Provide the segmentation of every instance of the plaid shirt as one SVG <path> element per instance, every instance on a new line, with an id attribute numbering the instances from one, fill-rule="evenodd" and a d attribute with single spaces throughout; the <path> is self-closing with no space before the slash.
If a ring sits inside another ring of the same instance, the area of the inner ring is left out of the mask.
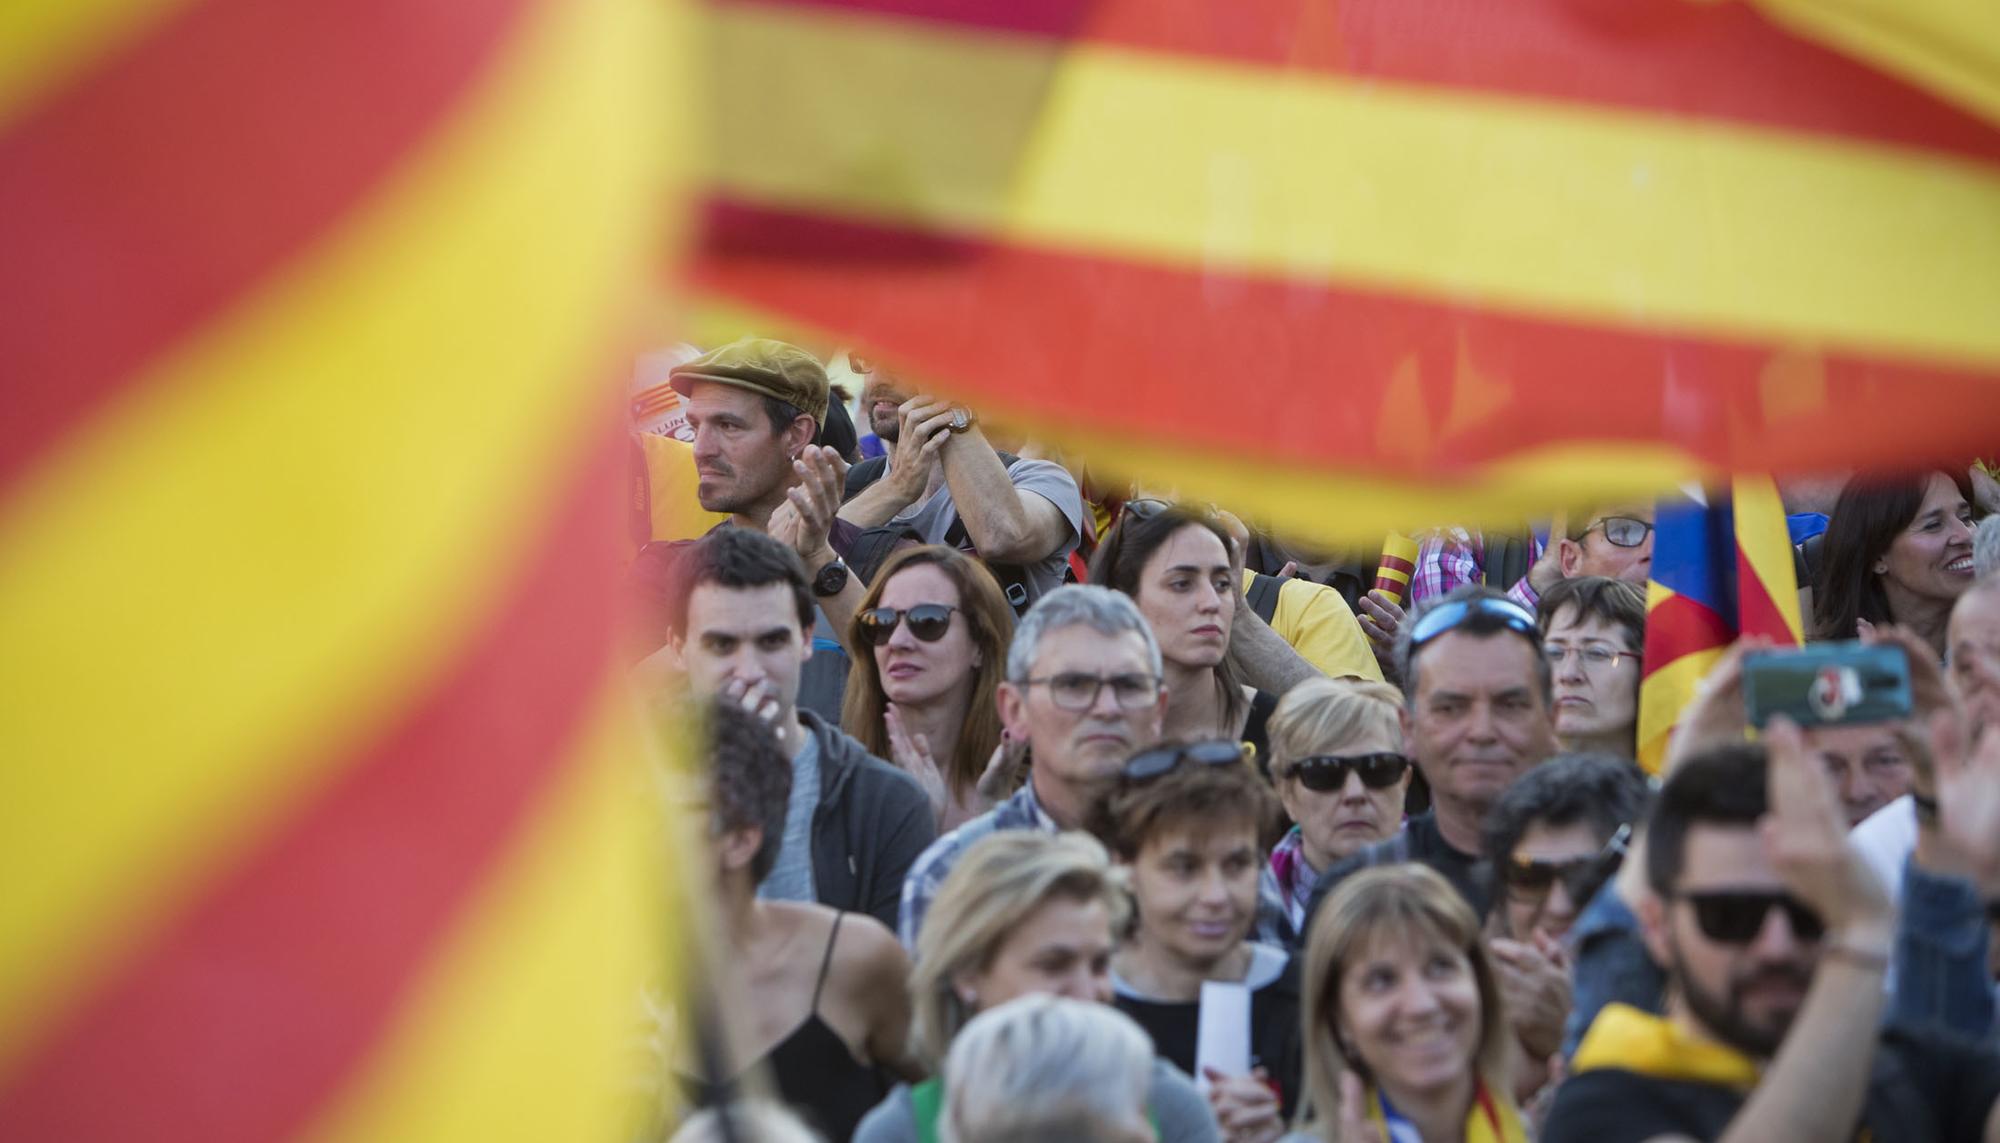
<path id="1" fill-rule="evenodd" d="M 1297 949 L 1302 942 L 1307 903 L 1318 876 L 1304 860 L 1301 829 L 1295 825 L 1275 846 L 1260 876 L 1258 906 L 1253 933 L 1253 939 L 1287 949 Z"/>
<path id="2" fill-rule="evenodd" d="M 914 958 L 918 933 L 932 901 L 961 855 L 973 844 L 994 833 L 1006 830 L 1033 829 L 1051 833 L 1061 832 L 1059 825 L 1038 805 L 1032 779 L 1007 801 L 938 838 L 912 864 L 904 883 L 899 914 L 898 936 L 905 948 Z"/>
<path id="3" fill-rule="evenodd" d="M 1421 542 L 1407 606 L 1412 609 L 1426 599 L 1443 596 L 1461 585 L 1484 583 L 1484 543 L 1481 534 L 1459 527 L 1435 530 Z M 1531 613 L 1536 612 L 1539 595 L 1525 578 L 1507 590 L 1508 597 L 1523 605 Z M 1530 561 L 1538 560 L 1546 547 L 1538 537 L 1530 536 Z"/>

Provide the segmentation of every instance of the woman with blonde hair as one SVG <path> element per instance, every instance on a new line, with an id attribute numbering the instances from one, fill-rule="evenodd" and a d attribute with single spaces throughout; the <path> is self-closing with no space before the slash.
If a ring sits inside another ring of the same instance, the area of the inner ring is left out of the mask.
<path id="1" fill-rule="evenodd" d="M 1510 1094 L 1508 1029 L 1495 972 L 1480 941 L 1480 925 L 1470 907 L 1442 876 L 1422 865 L 1402 864 L 1368 869 L 1343 880 L 1313 919 L 1305 950 L 1305 1066 L 1314 1137 L 1331 1143 L 1525 1143 L 1527 1136 Z"/>
<path id="2" fill-rule="evenodd" d="M 1307 905 L 1320 874 L 1367 845 L 1392 837 L 1401 826 L 1413 767 L 1404 752 L 1401 692 L 1387 683 L 1312 678 L 1288 690 L 1269 722 L 1270 776 L 1287 816 L 1296 824 L 1275 844 L 1262 874 L 1261 898 L 1282 905 L 1260 917 L 1258 938 L 1289 947 L 1297 944 L 1304 928 Z"/>
<path id="3" fill-rule="evenodd" d="M 942 832 L 989 809 L 993 797 L 982 795 L 979 782 L 996 760 L 1002 732 L 996 697 L 1014 627 L 1014 613 L 987 568 L 951 546 L 927 545 L 900 550 L 885 563 L 854 614 L 848 643 L 857 653 L 848 676 L 841 725 L 872 754 L 892 761 L 918 779 L 931 799 Z"/>
<path id="4" fill-rule="evenodd" d="M 1044 994 L 1103 1004 L 1111 1001 L 1110 962 L 1115 932 L 1124 926 L 1126 905 L 1103 846 L 1086 835 L 1017 830 L 989 835 L 968 849 L 937 892 L 919 936 L 916 965 L 910 977 L 915 1051 L 937 1077 L 959 1031 L 978 1013 L 1022 996 Z M 935 1139 L 944 1099 L 942 1079 L 898 1086 L 860 1122 L 856 1143 L 914 1143 Z M 1217 1122 L 1187 1076 L 1155 1059 L 1146 1104 L 1159 1138 L 1170 1143 L 1218 1140 Z"/>

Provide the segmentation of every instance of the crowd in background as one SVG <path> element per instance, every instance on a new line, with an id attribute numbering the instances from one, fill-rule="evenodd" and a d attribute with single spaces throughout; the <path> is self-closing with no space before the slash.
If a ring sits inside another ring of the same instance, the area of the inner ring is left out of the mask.
<path id="1" fill-rule="evenodd" d="M 632 654 L 650 701 L 699 732 L 712 897 L 721 952 L 691 998 L 664 1131 L 680 1139 L 1333 1141 L 2000 1140 L 2000 941 L 2000 525 L 1981 524 L 2000 491 L 1971 458 L 1908 474 L 1803 480 L 1785 487 L 1808 637 L 1882 647 L 1907 664 L 1907 713 L 1801 727 L 1780 716 L 1753 733 L 1745 705 L 1747 640 L 1722 653 L 1686 709 L 1657 774 L 1636 762 L 1654 530 L 1650 504 L 1603 504 L 1511 531 L 1415 526 L 1408 574 L 1378 581 L 1381 552 L 1325 550 L 1170 490 L 1107 486 L 1079 461 L 992 434 L 978 415 L 859 361 L 856 416 L 810 352 L 748 338 L 674 366 L 688 437 L 641 441 L 649 497 L 712 513 L 713 528 L 645 543 L 633 564 Z"/>

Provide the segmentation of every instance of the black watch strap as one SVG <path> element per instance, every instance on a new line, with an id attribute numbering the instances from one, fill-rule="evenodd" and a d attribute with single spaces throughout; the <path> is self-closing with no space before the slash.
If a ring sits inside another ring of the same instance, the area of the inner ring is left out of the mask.
<path id="1" fill-rule="evenodd" d="M 845 588 L 850 576 L 849 568 L 836 556 L 834 560 L 820 569 L 813 580 L 812 589 L 815 596 L 821 598 L 828 598 L 839 595 Z"/>

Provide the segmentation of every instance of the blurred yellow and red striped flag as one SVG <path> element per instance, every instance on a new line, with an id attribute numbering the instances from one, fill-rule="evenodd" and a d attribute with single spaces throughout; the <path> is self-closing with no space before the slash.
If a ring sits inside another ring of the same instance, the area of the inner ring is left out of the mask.
<path id="1" fill-rule="evenodd" d="M 619 404 L 636 307 L 658 249 L 667 100 L 651 95 L 661 16 L 642 0 L 33 0 L 0 8 L 0 367 L 7 383 L 0 423 L 0 865 L 0 1138 L 24 1140 L 155 1140 L 616 1138 L 623 1127 L 641 980 L 659 943 L 645 787 L 628 771 L 631 712 L 613 690 L 612 637 L 626 459 Z"/>
<path id="2" fill-rule="evenodd" d="M 860 343 L 1091 458 L 1233 504 L 1264 507 L 1287 529 L 1364 540 L 1413 521 L 1510 519 L 1583 498 L 1646 494 L 1697 475 L 1884 463 L 1940 448 L 1973 451 L 2000 430 L 2000 23 L 2000 6 L 1951 0 L 1857 7 L 1804 0 L 1722 5 L 1678 0 L 928 0 L 719 0 L 711 5 L 716 110 L 706 240 L 694 272 L 719 310 Z"/>

